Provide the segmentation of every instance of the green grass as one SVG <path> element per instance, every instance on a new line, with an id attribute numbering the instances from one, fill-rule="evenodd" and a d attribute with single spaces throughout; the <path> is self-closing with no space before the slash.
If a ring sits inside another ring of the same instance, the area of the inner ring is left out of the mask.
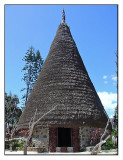
<path id="1" fill-rule="evenodd" d="M 111 149 L 109 150 L 102 150 L 102 151 L 107 153 L 110 152 L 117 152 L 117 149 Z"/>

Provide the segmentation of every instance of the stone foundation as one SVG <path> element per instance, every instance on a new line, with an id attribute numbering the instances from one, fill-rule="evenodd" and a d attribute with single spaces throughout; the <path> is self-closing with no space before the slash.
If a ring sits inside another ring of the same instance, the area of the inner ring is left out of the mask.
<path id="1" fill-rule="evenodd" d="M 56 152 L 73 152 L 73 147 L 56 147 Z"/>
<path id="2" fill-rule="evenodd" d="M 54 152 L 80 152 L 82 148 L 83 149 L 84 149 L 88 146 L 90 146 L 89 141 L 89 130 L 93 130 L 94 131 L 98 129 L 99 128 L 87 127 L 75 127 L 71 128 L 71 134 L 72 146 L 70 147 L 58 147 L 57 144 L 58 146 L 57 128 L 55 127 L 51 127 L 49 128 L 38 128 L 34 129 L 32 141 L 33 143 L 33 147 L 38 148 L 42 148 L 44 151 L 49 152 L 47 151 Z M 104 129 L 101 129 L 102 134 L 104 131 Z"/>
<path id="3" fill-rule="evenodd" d="M 33 147 L 27 147 L 27 151 L 31 151 L 42 152 L 47 152 L 45 148 Z"/>

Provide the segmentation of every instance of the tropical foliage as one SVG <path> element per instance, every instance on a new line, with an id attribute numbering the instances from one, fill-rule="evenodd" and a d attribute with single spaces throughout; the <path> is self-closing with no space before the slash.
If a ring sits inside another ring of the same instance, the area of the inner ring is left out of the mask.
<path id="1" fill-rule="evenodd" d="M 8 133 L 9 135 L 12 134 L 13 131 L 13 134 L 16 132 L 17 124 L 20 116 L 22 112 L 21 109 L 17 106 L 19 103 L 19 99 L 17 95 L 12 96 L 11 92 L 9 95 L 6 93 L 5 94 L 5 132 L 6 136 Z"/>
<path id="2" fill-rule="evenodd" d="M 111 139 L 109 139 L 109 141 L 108 139 L 104 145 L 105 146 L 110 148 L 111 149 L 115 147 L 115 145 Z"/>
<path id="3" fill-rule="evenodd" d="M 16 139 L 16 141 L 12 141 L 10 144 L 11 151 L 12 150 L 18 150 L 16 149 L 21 150 L 22 150 L 24 146 L 22 141 L 18 142 Z"/>

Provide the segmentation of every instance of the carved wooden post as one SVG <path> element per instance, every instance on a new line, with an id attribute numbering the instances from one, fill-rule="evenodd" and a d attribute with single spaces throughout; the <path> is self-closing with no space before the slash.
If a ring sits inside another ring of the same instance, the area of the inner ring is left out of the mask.
<path id="1" fill-rule="evenodd" d="M 28 144 L 24 143 L 24 155 L 27 155 L 27 145 Z"/>
<path id="2" fill-rule="evenodd" d="M 80 143 L 79 132 L 79 128 L 78 127 L 74 127 L 73 129 L 72 127 L 72 137 L 73 141 L 72 139 L 73 145 L 73 151 L 75 152 L 79 152 L 80 150 Z"/>
<path id="3" fill-rule="evenodd" d="M 52 152 L 56 152 L 57 140 L 57 128 L 49 128 L 49 151 Z"/>

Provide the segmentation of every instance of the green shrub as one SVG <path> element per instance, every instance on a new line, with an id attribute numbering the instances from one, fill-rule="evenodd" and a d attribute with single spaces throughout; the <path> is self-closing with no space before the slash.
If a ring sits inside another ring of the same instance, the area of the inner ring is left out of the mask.
<path id="1" fill-rule="evenodd" d="M 117 130 L 115 129 L 113 129 L 111 133 L 113 137 L 114 136 L 117 137 L 118 135 Z"/>
<path id="2" fill-rule="evenodd" d="M 12 150 L 16 150 L 16 149 L 18 146 L 18 141 L 15 141 L 11 142 L 10 146 Z"/>
<path id="3" fill-rule="evenodd" d="M 80 152 L 85 152 L 87 150 L 85 148 L 81 148 Z"/>
<path id="4" fill-rule="evenodd" d="M 19 151 L 20 150 L 22 150 L 24 146 L 22 141 L 18 142 Z"/>
<path id="5" fill-rule="evenodd" d="M 22 141 L 18 142 L 19 141 L 13 141 L 10 145 L 12 150 L 16 150 L 18 146 L 18 149 L 21 150 L 23 149 L 23 142 Z"/>
<path id="6" fill-rule="evenodd" d="M 114 148 L 115 146 L 111 139 L 107 140 L 107 142 L 103 145 L 109 148 Z"/>

